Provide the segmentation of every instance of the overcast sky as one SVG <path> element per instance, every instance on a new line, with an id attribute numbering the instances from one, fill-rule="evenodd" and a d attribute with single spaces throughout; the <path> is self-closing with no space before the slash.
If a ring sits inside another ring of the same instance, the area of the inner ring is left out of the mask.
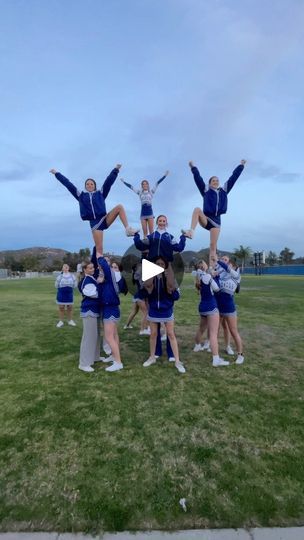
<path id="1" fill-rule="evenodd" d="M 222 218 L 222 229 L 218 245 L 220 250 L 232 250 L 242 244 L 253 249 L 280 252 L 286 245 L 298 256 L 304 256 L 303 184 L 304 4 L 302 0 L 122 0 L 0 0 L 1 85 L 0 90 L 1 131 L 0 162 L 1 209 L 0 216 L 0 250 L 38 246 L 63 248 L 72 251 L 93 246 L 89 224 L 81 221 L 77 202 L 49 172 L 50 167 L 59 170 L 81 189 L 87 176 L 95 178 L 99 186 L 116 163 L 122 163 L 121 177 L 137 186 L 144 177 L 153 183 L 169 168 L 170 174 L 157 190 L 153 206 L 156 215 L 163 213 L 168 216 L 171 231 L 176 237 L 182 227 L 189 227 L 193 208 L 203 204 L 187 163 L 192 158 L 205 178 L 216 175 L 224 182 L 242 158 L 249 160 L 246 169 L 229 195 L 228 213 Z M 139 226 L 139 198 L 117 180 L 106 201 L 108 211 L 119 202 L 125 205 L 131 226 Z M 123 254 L 130 244 L 121 225 L 117 222 L 105 234 L 105 250 Z M 187 242 L 187 248 L 196 250 L 208 246 L 209 233 L 198 227 L 194 240 Z"/>

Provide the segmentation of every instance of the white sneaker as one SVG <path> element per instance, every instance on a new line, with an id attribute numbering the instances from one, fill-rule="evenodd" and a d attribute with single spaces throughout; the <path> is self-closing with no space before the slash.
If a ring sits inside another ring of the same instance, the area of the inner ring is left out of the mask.
<path id="1" fill-rule="evenodd" d="M 140 330 L 139 335 L 149 335 L 149 334 L 145 328 L 144 330 Z"/>
<path id="2" fill-rule="evenodd" d="M 235 363 L 239 365 L 243 363 L 244 361 L 244 356 L 239 354 L 235 362 Z"/>
<path id="3" fill-rule="evenodd" d="M 96 362 L 94 363 L 99 362 L 103 362 L 107 361 L 105 357 L 100 357 L 94 361 Z"/>
<path id="4" fill-rule="evenodd" d="M 209 347 L 205 350 L 207 350 L 207 352 L 212 352 L 210 347 Z"/>
<path id="5" fill-rule="evenodd" d="M 110 355 L 112 351 L 111 350 L 110 346 L 105 342 L 103 344 L 103 352 L 104 350 L 105 354 Z"/>
<path id="6" fill-rule="evenodd" d="M 164 342 L 167 340 L 167 335 L 165 334 L 164 333 L 161 337 L 161 341 Z"/>
<path id="7" fill-rule="evenodd" d="M 79 369 L 85 372 L 94 372 L 94 369 L 90 366 L 83 366 L 79 365 Z"/>
<path id="8" fill-rule="evenodd" d="M 64 322 L 63 321 L 59 321 L 56 326 L 58 328 L 62 328 L 60 327 L 64 326 Z"/>
<path id="9" fill-rule="evenodd" d="M 194 235 L 194 231 L 191 229 L 182 229 L 181 231 L 183 235 L 190 239 L 192 239 Z"/>
<path id="10" fill-rule="evenodd" d="M 208 350 L 206 351 L 210 352 L 210 344 L 209 340 L 206 340 L 202 346 L 202 350 Z"/>
<path id="11" fill-rule="evenodd" d="M 227 351 L 225 352 L 229 355 L 234 355 L 234 352 L 231 346 L 229 345 L 228 345 L 225 350 Z"/>
<path id="12" fill-rule="evenodd" d="M 119 362 L 115 361 L 114 361 L 112 365 L 106 368 L 105 371 L 109 372 L 113 372 L 118 371 L 122 369 L 123 369 L 123 364 Z"/>
<path id="13" fill-rule="evenodd" d="M 200 345 L 202 344 L 195 344 L 194 349 L 193 347 L 193 352 L 198 352 L 204 350 L 204 348 Z"/>
<path id="14" fill-rule="evenodd" d="M 134 326 L 128 325 L 124 325 L 123 329 L 132 329 L 133 327 Z"/>
<path id="15" fill-rule="evenodd" d="M 131 237 L 132 237 L 137 233 L 138 233 L 140 229 L 134 229 L 130 226 L 125 229 L 126 233 L 126 236 Z"/>
<path id="16" fill-rule="evenodd" d="M 169 357 L 168 360 L 170 362 L 175 362 L 175 357 Z"/>
<path id="17" fill-rule="evenodd" d="M 229 361 L 225 361 L 224 359 L 220 358 L 217 360 L 213 360 L 212 365 L 213 367 L 226 366 L 230 364 Z"/>
<path id="18" fill-rule="evenodd" d="M 156 363 L 156 358 L 149 357 L 143 364 L 143 367 L 148 367 Z"/>
<path id="19" fill-rule="evenodd" d="M 186 371 L 182 363 L 181 362 L 177 362 L 176 361 L 175 366 L 179 372 L 180 373 L 186 373 Z"/>
<path id="20" fill-rule="evenodd" d="M 72 320 L 69 320 L 68 323 L 68 325 L 73 326 L 71 327 L 76 327 L 76 323 Z"/>
<path id="21" fill-rule="evenodd" d="M 105 362 L 103 363 L 115 362 L 115 360 L 113 356 L 111 355 L 107 357 L 100 357 L 100 361 Z"/>

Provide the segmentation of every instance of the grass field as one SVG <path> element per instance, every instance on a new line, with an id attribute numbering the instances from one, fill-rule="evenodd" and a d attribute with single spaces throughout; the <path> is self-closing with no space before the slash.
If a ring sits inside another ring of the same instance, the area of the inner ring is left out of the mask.
<path id="1" fill-rule="evenodd" d="M 304 488 L 303 332 L 304 278 L 250 276 L 243 278 L 241 294 L 237 297 L 240 331 L 244 340 L 245 365 L 212 369 L 210 353 L 192 353 L 194 332 L 198 321 L 197 310 L 198 298 L 192 286 L 192 278 L 188 275 L 183 283 L 181 300 L 176 304 L 176 331 L 187 373 L 182 375 L 163 357 L 156 366 L 144 369 L 141 364 L 148 357 L 148 337 L 139 337 L 137 328 L 126 333 L 121 326 L 123 371 L 109 375 L 100 365 L 92 375 L 77 370 L 81 327 L 78 313 L 80 298 L 76 292 L 75 318 L 78 328 L 56 328 L 57 312 L 53 279 L 0 281 L 1 306 L 0 417 L 0 530 L 84 531 L 158 529 L 181 529 L 202 527 L 277 526 L 304 524 Z M 130 308 L 131 300 L 130 296 L 122 299 L 123 323 Z M 187 498 L 187 513 L 178 505 L 181 497 Z"/>

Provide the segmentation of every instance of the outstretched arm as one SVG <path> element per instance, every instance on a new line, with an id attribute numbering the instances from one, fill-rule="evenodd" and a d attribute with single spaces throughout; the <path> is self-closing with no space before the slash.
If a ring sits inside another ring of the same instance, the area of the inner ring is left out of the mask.
<path id="1" fill-rule="evenodd" d="M 104 183 L 101 189 L 102 194 L 105 200 L 109 192 L 117 177 L 120 169 L 122 165 L 121 164 L 117 164 L 113 170 L 111 172 L 104 182 Z"/>
<path id="2" fill-rule="evenodd" d="M 180 238 L 179 242 L 176 241 L 172 235 L 171 239 L 171 243 L 173 251 L 177 252 L 181 252 L 184 250 L 186 242 L 186 238 L 185 235 L 181 235 Z"/>
<path id="3" fill-rule="evenodd" d="M 72 195 L 78 200 L 80 195 L 80 193 L 78 189 L 65 177 L 60 173 L 55 170 L 56 169 L 51 169 L 49 172 L 53 174 L 61 184 L 65 186 Z"/>
<path id="4" fill-rule="evenodd" d="M 194 165 L 192 161 L 189 161 L 189 165 L 191 169 L 192 175 L 193 173 L 194 180 L 202 196 L 204 197 L 206 189 L 205 183 L 199 172 L 198 168 L 195 166 Z"/>
<path id="5" fill-rule="evenodd" d="M 163 176 L 157 181 L 155 185 L 150 192 L 155 193 L 156 190 L 159 184 L 164 181 L 164 179 L 168 176 L 169 172 L 170 171 L 166 171 L 164 175 L 165 176 Z"/>
<path id="6" fill-rule="evenodd" d="M 139 194 L 139 190 L 135 189 L 132 185 L 126 182 L 125 182 L 123 178 L 120 178 L 121 182 L 124 184 L 133 191 L 137 194 Z"/>
<path id="7" fill-rule="evenodd" d="M 230 192 L 234 185 L 237 180 L 241 174 L 244 169 L 245 163 L 246 165 L 246 160 L 241 160 L 240 165 L 237 166 L 230 177 L 226 182 L 223 187 L 224 190 L 228 193 Z"/>
<path id="8" fill-rule="evenodd" d="M 146 240 L 141 240 L 139 234 L 140 233 L 136 233 L 133 238 L 134 243 L 136 248 L 140 251 L 147 251 L 147 250 L 149 247 L 150 243 L 149 238 L 144 239 Z"/>

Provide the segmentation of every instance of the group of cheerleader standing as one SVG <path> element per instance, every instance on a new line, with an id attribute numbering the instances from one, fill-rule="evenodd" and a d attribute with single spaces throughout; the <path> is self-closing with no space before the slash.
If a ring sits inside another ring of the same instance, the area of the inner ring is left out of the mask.
<path id="1" fill-rule="evenodd" d="M 83 273 L 77 287 L 82 294 L 81 315 L 83 330 L 80 351 L 79 368 L 86 372 L 93 372 L 95 361 L 110 363 L 105 371 L 114 372 L 123 369 L 117 325 L 120 319 L 119 294 L 128 292 L 125 279 L 117 262 L 103 255 L 103 232 L 119 217 L 128 236 L 133 237 L 136 248 L 141 252 L 143 257 L 163 268 L 164 272 L 146 281 L 142 281 L 140 264 L 135 267 L 133 277 L 138 289 L 133 299 L 134 307 L 124 328 L 130 328 L 130 323 L 137 311 L 141 310 L 142 318 L 140 334 L 150 334 L 150 356 L 142 365 L 148 367 L 156 363 L 161 353 L 161 326 L 164 327 L 168 358 L 173 362 L 179 373 L 185 373 L 185 368 L 179 357 L 179 350 L 174 329 L 174 304 L 180 297 L 172 266 L 174 253 L 184 251 L 187 238 L 192 238 L 197 224 L 210 231 L 210 247 L 209 264 L 202 260 L 196 272 L 196 285 L 201 297 L 199 305 L 200 323 L 197 331 L 194 353 L 207 348 L 212 354 L 213 367 L 228 365 L 230 363 L 219 356 L 218 339 L 220 319 L 224 327 L 227 354 L 233 354 L 229 339 L 233 338 L 237 352 L 236 363 L 241 365 L 244 360 L 242 342 L 237 327 L 237 315 L 234 302 L 234 294 L 240 282 L 239 270 L 229 261 L 227 256 L 217 259 L 217 245 L 221 224 L 221 215 L 227 212 L 227 195 L 244 169 L 245 161 L 243 159 L 222 188 L 217 177 L 211 177 L 207 186 L 193 162 L 189 163 L 195 182 L 204 200 L 203 209 L 197 208 L 193 210 L 190 229 L 183 229 L 178 241 L 167 231 L 168 223 L 166 215 L 157 216 L 155 231 L 152 203 L 153 196 L 158 186 L 169 175 L 168 170 L 151 189 L 148 180 L 143 180 L 138 190 L 121 178 L 124 184 L 139 196 L 141 204 L 140 218 L 144 236 L 140 238 L 139 229 L 130 227 L 124 207 L 120 203 L 107 213 L 105 200 L 120 171 L 121 165 L 117 164 L 105 181 L 101 189 L 97 189 L 96 182 L 91 177 L 85 181 L 85 191 L 79 191 L 72 182 L 54 169 L 50 170 L 78 201 L 82 220 L 89 220 L 95 245 L 91 260 L 83 264 Z M 72 292 L 77 283 L 66 264 L 56 281 L 60 319 L 56 327 L 63 327 L 64 306 L 67 306 L 68 325 L 75 326 L 72 316 Z M 103 326 L 103 347 L 108 357 L 100 357 L 100 320 Z M 205 344 L 201 345 L 202 336 L 206 330 L 208 336 Z"/>

